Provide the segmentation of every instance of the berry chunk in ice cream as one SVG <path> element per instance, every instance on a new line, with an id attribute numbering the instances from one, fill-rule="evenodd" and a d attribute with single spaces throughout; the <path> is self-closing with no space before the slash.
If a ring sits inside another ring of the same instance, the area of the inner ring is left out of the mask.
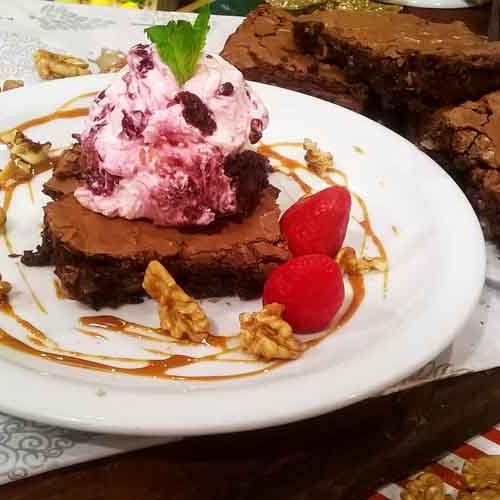
<path id="1" fill-rule="evenodd" d="M 268 123 L 268 111 L 236 68 L 217 55 L 202 54 L 196 66 L 194 75 L 181 86 L 170 68 L 162 59 L 155 46 L 139 44 L 128 53 L 128 64 L 110 85 L 98 95 L 90 109 L 88 122 L 81 136 L 82 162 L 85 184 L 74 193 L 80 204 L 93 211 L 109 216 L 131 219 L 146 218 L 159 225 L 207 225 L 217 217 L 243 213 L 250 209 L 267 183 L 268 162 L 250 151 L 251 145 L 259 141 Z M 251 160 L 242 168 L 245 159 Z"/>

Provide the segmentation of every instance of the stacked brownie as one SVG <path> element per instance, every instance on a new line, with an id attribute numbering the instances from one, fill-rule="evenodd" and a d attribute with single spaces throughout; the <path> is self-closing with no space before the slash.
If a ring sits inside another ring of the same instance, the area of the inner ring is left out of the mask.
<path id="1" fill-rule="evenodd" d="M 25 251 L 22 261 L 29 266 L 54 265 L 62 285 L 71 297 L 98 309 L 107 306 L 115 307 L 125 303 L 139 303 L 145 294 L 142 284 L 146 267 L 151 260 L 159 260 L 187 292 L 197 298 L 233 295 L 249 298 L 259 295 L 270 271 L 290 258 L 288 247 L 279 227 L 280 210 L 277 204 L 278 190 L 269 185 L 259 188 L 257 204 L 251 212 L 243 216 L 222 219 L 206 227 L 178 228 L 157 226 L 146 220 L 129 220 L 122 218 L 109 218 L 86 209 L 77 202 L 73 192 L 81 182 L 80 146 L 76 144 L 61 155 L 54 169 L 53 176 L 44 186 L 44 192 L 54 200 L 46 205 L 42 243 L 35 252 Z M 249 161 L 241 167 L 248 172 L 256 172 L 255 163 Z M 252 182 L 247 179 L 245 183 L 248 187 Z M 246 161 L 248 155 L 243 155 L 242 160 Z"/>

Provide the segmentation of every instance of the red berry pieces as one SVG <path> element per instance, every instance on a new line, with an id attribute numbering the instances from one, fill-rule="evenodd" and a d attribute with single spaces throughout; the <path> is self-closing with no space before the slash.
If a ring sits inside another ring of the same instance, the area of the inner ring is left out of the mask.
<path id="1" fill-rule="evenodd" d="M 293 258 L 273 271 L 265 284 L 263 295 L 263 301 L 264 305 L 275 302 L 282 304 L 285 308 L 283 317 L 291 326 L 296 333 L 310 333 L 322 330 L 328 325 L 343 303 L 345 294 L 341 270 L 337 262 L 327 255 L 312 254 Z"/>
<path id="2" fill-rule="evenodd" d="M 347 230 L 351 206 L 351 198 L 348 190 L 341 186 L 334 186 L 325 189 L 313 195 L 300 200 L 289 208 L 283 215 L 280 222 L 282 233 L 286 236 L 290 249 L 294 256 L 313 254 L 324 254 L 335 256 L 342 246 Z"/>

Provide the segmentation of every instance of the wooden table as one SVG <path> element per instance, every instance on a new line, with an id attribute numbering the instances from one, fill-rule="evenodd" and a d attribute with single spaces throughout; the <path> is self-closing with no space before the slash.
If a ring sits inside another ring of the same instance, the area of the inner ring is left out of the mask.
<path id="1" fill-rule="evenodd" d="M 176 443 L 85 464 L 27 479 L 0 488 L 1 500 L 170 500 L 254 500 L 365 499 L 379 485 L 403 478 L 432 461 L 445 450 L 453 449 L 467 438 L 485 430 L 500 421 L 500 368 L 425 385 L 408 391 L 362 402 L 346 409 L 317 418 L 281 427 L 254 432 L 187 439 Z"/>
<path id="2" fill-rule="evenodd" d="M 0 488 L 0 499 L 5 500 L 161 500 L 257 500 L 364 499 L 379 485 L 404 478 L 434 460 L 440 453 L 454 448 L 468 438 L 500 422 L 500 368 L 428 384 L 405 392 L 365 401 L 343 410 L 317 418 L 277 428 L 245 433 L 188 439 L 177 443 L 76 466 L 17 482 Z M 413 13 L 435 20 L 446 22 L 460 18 L 477 32 L 486 33 L 489 8 L 452 10 L 408 9 Z"/>

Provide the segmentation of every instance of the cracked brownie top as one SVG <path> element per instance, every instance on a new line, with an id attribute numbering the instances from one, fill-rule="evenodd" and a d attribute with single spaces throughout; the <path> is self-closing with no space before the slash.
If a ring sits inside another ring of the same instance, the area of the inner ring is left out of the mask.
<path id="1" fill-rule="evenodd" d="M 358 111 L 362 111 L 368 99 L 368 88 L 358 80 L 353 82 L 347 80 L 343 71 L 336 65 L 317 61 L 313 56 L 299 52 L 295 44 L 293 33 L 293 20 L 302 18 L 290 15 L 284 10 L 273 8 L 268 5 L 263 5 L 252 11 L 234 34 L 230 36 L 221 54 L 226 59 L 238 68 L 249 79 L 288 88 L 325 99 Z"/>
<path id="2" fill-rule="evenodd" d="M 417 132 L 417 143 L 426 152 L 445 154 L 454 157 L 455 166 L 461 169 L 479 166 L 489 168 L 500 168 L 500 90 L 487 95 L 477 101 L 469 101 L 459 106 L 443 108 L 431 114 L 421 117 Z"/>

